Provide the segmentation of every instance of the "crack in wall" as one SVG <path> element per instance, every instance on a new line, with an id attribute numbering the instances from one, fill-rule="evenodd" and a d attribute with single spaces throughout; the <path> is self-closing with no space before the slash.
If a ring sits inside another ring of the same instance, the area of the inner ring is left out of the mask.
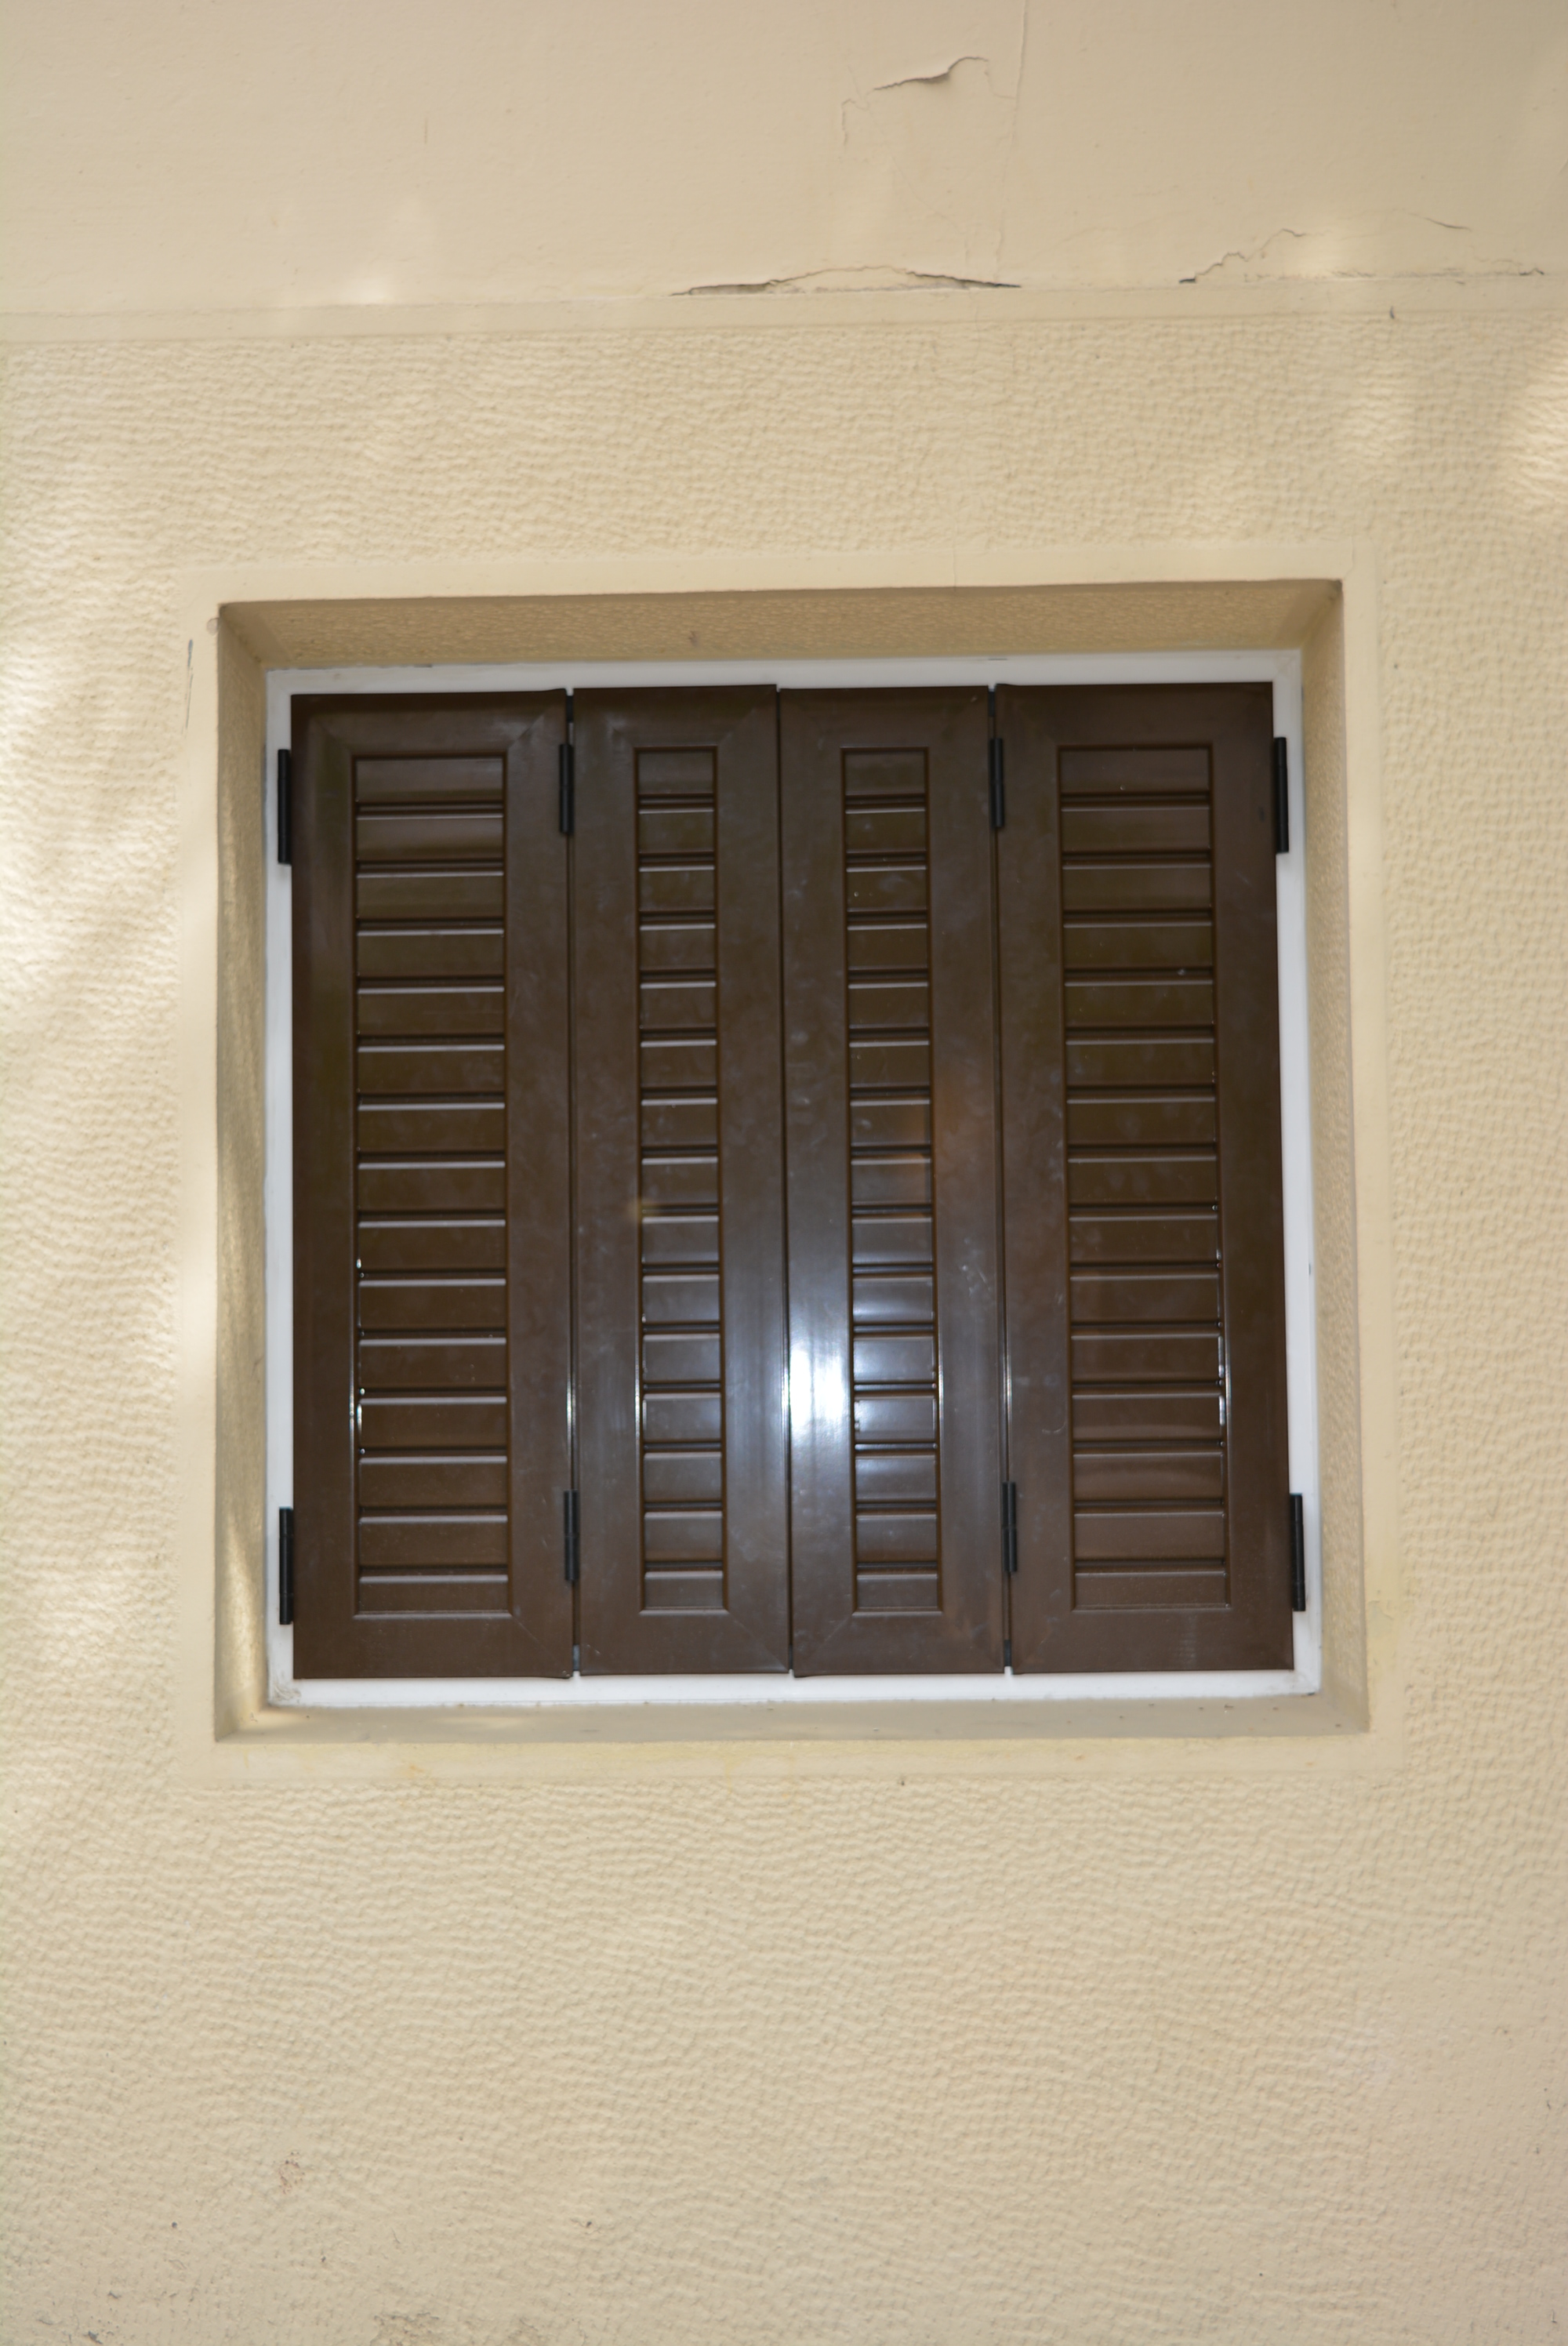
<path id="1" fill-rule="evenodd" d="M 1016 32 L 1011 73 L 996 66 L 993 42 L 872 83 L 846 54 L 843 62 L 849 90 L 839 102 L 839 174 L 834 194 L 830 262 L 839 269 L 875 267 L 883 283 L 891 266 L 896 283 L 939 284 L 968 288 L 1012 286 L 1002 266 L 1009 189 L 1017 148 L 1019 89 L 1028 36 L 1027 0 L 1020 0 L 1015 13 L 1007 10 Z M 897 262 L 867 264 L 860 256 L 901 248 Z M 789 274 L 822 279 L 820 268 Z"/>
<path id="2" fill-rule="evenodd" d="M 1006 232 L 1008 200 L 1016 150 L 1029 35 L 1029 0 L 1021 0 L 1018 49 L 1013 76 L 1013 110 L 1002 174 L 1002 191 L 996 239 L 996 265 L 1001 269 Z"/>
<path id="3" fill-rule="evenodd" d="M 909 75 L 871 86 L 871 94 L 920 86 L 933 86 L 948 82 L 960 65 L 973 63 L 989 71 L 990 58 L 976 53 L 965 53 L 952 59 L 947 66 L 932 72 Z"/>
<path id="4" fill-rule="evenodd" d="M 1275 249 L 1284 240 L 1318 246 L 1321 250 L 1306 274 L 1323 279 L 1356 279 L 1389 273 L 1381 265 L 1360 267 L 1343 253 L 1344 241 L 1391 219 L 1419 221 L 1450 235 L 1474 235 L 1473 224 L 1443 219 L 1409 208 L 1368 218 L 1351 218 L 1308 231 L 1284 225 L 1247 248 L 1233 248 L 1199 270 L 1176 280 L 1181 285 L 1198 285 L 1218 275 L 1256 272 L 1258 278 L 1286 273 L 1271 267 Z M 1420 275 L 1447 278 L 1476 273 L 1532 273 L 1513 260 L 1499 260 L 1472 256 L 1462 261 L 1422 267 Z"/>
<path id="5" fill-rule="evenodd" d="M 1250 250 L 1233 248 L 1193 274 L 1182 276 L 1177 281 L 1184 285 L 1194 285 L 1224 270 L 1233 261 L 1246 267 L 1261 260 L 1272 246 L 1282 237 L 1300 241 L 1308 240 L 1311 232 L 1283 226 Z"/>
<path id="6" fill-rule="evenodd" d="M 834 291 L 881 291 L 904 290 L 1007 291 L 1021 290 L 1021 281 L 907 269 L 892 265 L 870 264 L 860 269 L 823 269 L 750 280 L 699 282 L 677 289 L 677 298 L 705 295 L 737 295 Z"/>

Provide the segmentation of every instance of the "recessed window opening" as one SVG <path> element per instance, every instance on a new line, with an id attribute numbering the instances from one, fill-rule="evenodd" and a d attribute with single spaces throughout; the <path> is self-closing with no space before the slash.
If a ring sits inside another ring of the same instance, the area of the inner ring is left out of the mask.
<path id="1" fill-rule="evenodd" d="M 1320 1679 L 1299 656 L 1296 654 L 277 673 L 269 679 L 268 1331 L 269 1663 L 273 1700 L 328 1705 L 834 1702 L 1307 1694 Z"/>

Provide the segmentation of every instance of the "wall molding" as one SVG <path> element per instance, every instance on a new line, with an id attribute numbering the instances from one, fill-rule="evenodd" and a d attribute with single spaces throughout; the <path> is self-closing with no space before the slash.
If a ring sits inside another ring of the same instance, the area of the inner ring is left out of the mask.
<path id="1" fill-rule="evenodd" d="M 177 1702 L 184 1769 L 197 1782 L 287 1781 L 304 1776 L 529 1776 L 634 1765 L 860 1770 L 874 1749 L 940 1773 L 1073 1768 L 1387 1773 L 1402 1751 L 1402 1679 L 1389 1198 L 1376 571 L 1367 546 L 1040 549 L 995 558 L 937 548 L 830 562 L 709 556 L 692 561 L 285 566 L 186 573 L 174 583 L 183 618 L 176 648 L 189 690 L 181 827 L 180 1658 Z M 1354 1485 L 1355 1600 L 1326 1639 L 1322 1692 L 1271 1699 L 1122 1699 L 1017 1706 L 827 1704 L 677 1711 L 633 1703 L 623 1709 L 321 1713 L 270 1705 L 265 1689 L 263 1514 L 253 1491 L 265 1447 L 252 1267 L 260 1210 L 262 810 L 266 672 L 280 666 L 368 666 L 366 638 L 384 642 L 381 665 L 406 656 L 407 629 L 439 613 L 475 645 L 503 606 L 512 657 L 572 657 L 535 636 L 564 595 L 584 602 L 570 628 L 579 659 L 642 656 L 674 660 L 670 596 L 702 594 L 728 621 L 725 656 L 784 658 L 778 597 L 803 598 L 816 656 L 850 657 L 870 631 L 883 656 L 922 657 L 932 587 L 949 604 L 958 572 L 1024 638 L 999 649 L 1055 651 L 1066 613 L 1091 614 L 1104 648 L 1166 651 L 1177 620 L 1190 652 L 1295 632 L 1313 703 L 1337 712 L 1306 761 L 1343 801 L 1324 901 L 1342 907 L 1345 1051 L 1355 1163 L 1339 1168 L 1356 1324 L 1335 1340 L 1351 1352 L 1360 1420 L 1336 1470 Z M 1313 693 L 1312 663 L 1331 640 L 1333 688 Z M 279 657 L 300 627 L 311 633 L 315 661 Z"/>
<path id="2" fill-rule="evenodd" d="M 1536 271 L 1491 275 L 1294 278 L 1135 287 L 1055 287 L 933 290 L 896 287 L 797 291 L 657 292 L 511 303 L 338 305 L 332 307 L 89 312 L 15 311 L 0 314 L 0 343 L 367 339 L 550 334 L 715 332 L 867 327 L 972 330 L 1098 321 L 1158 323 L 1281 318 L 1352 318 L 1428 314 L 1534 315 L 1568 310 L 1568 276 Z"/>

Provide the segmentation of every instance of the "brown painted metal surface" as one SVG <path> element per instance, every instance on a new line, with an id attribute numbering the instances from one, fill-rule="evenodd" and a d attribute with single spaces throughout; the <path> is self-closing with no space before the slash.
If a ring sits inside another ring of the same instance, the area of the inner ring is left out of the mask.
<path id="1" fill-rule="evenodd" d="M 747 689 L 577 695 L 575 945 L 582 1520 L 581 1656 L 585 1672 L 785 1669 L 789 1654 L 779 924 L 777 737 L 773 692 Z"/>
<path id="2" fill-rule="evenodd" d="M 1018 1669 L 1143 1670 L 1289 1667 L 1291 1657 L 1270 689 L 1244 686 L 1002 689 L 996 709 L 1008 757 L 1008 821 L 998 861 L 1011 1474 L 1019 1486 L 1019 1571 L 1013 1588 L 1013 1662 Z"/>
<path id="3" fill-rule="evenodd" d="M 571 1669 L 571 1599 L 562 1569 L 560 1494 L 569 1479 L 567 1394 L 570 1377 L 566 849 L 556 826 L 556 746 L 565 740 L 565 700 L 558 695 L 294 701 L 295 1665 L 300 1676 L 564 1674 Z"/>
<path id="4" fill-rule="evenodd" d="M 989 828 L 986 694 L 972 688 L 776 695 L 767 687 L 578 695 L 575 838 L 556 827 L 562 695 L 295 702 L 296 1665 L 301 1675 L 516 1675 L 586 1672 L 997 1670 L 1078 1670 L 1278 1668 L 1291 1660 L 1270 704 L 1264 686 L 1001 689 L 1007 825 Z M 564 1574 L 562 1493 L 580 1489 L 581 1586 Z M 1018 1576 L 1003 1580 L 1001 1489 L 1017 1484 Z"/>
<path id="5" fill-rule="evenodd" d="M 789 1234 L 794 1658 L 797 1673 L 1000 1668 L 1003 1645 L 991 862 L 983 689 L 780 695 Z"/>

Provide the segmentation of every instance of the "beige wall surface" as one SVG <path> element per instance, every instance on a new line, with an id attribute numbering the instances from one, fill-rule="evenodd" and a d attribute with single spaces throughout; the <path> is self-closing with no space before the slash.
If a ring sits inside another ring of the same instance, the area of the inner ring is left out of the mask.
<path id="1" fill-rule="evenodd" d="M 679 0 L 655 9 L 590 0 L 568 7 L 433 0 L 6 0 L 0 11 L 0 190 L 5 308 L 45 313 L 465 303 L 830 283 L 1169 286 L 1190 280 L 1549 270 L 1568 268 L 1568 16 L 1546 0 Z"/>
<path id="2" fill-rule="evenodd" d="M 1408 277 L 1562 266 L 1561 15 L 1548 7 L 1098 8 L 678 9 L 628 38 L 629 11 L 10 5 L 9 298 L 35 313 L 511 301 L 864 270 L 1122 285 L 1232 269 L 1403 270 L 1400 287 L 1192 288 L 1095 316 L 1022 294 L 832 293 L 515 317 L 464 335 L 382 311 L 381 334 L 28 327 L 5 362 L 3 650 L 5 1090 L 0 1168 L 6 2245 L 0 2337 L 127 2346 L 1542 2346 L 1567 2323 L 1563 1667 L 1568 1627 L 1568 1287 L 1563 1068 L 1568 1062 L 1568 322 L 1558 291 Z M 1298 1743 L 1249 1775 L 1208 1743 L 1064 1745 L 1048 1769 L 921 1752 L 572 1750 L 535 1771 L 193 1774 L 177 1719 L 189 1299 L 211 1266 L 182 1259 L 182 831 L 193 676 L 182 618 L 194 570 L 319 575 L 527 561 L 587 576 L 771 563 L 858 585 L 1051 548 L 1195 547 L 1357 540 L 1373 549 L 1387 961 L 1386 1162 L 1349 1169 L 1389 1193 L 1394 1365 L 1366 1401 L 1390 1438 L 1367 1468 L 1386 1525 L 1369 1635 L 1400 1656 L 1363 1766 Z"/>
<path id="3" fill-rule="evenodd" d="M 10 362 L 7 599 L 6 1625 L 11 2339 L 515 2341 L 572 2340 L 1542 2341 L 1562 2300 L 1563 1225 L 1564 577 L 1568 328 L 1560 318 L 1386 316 L 1190 324 L 773 330 L 504 339 L 32 346 Z M 173 1708 L 178 1133 L 176 848 L 187 679 L 175 575 L 192 561 L 733 550 L 1254 538 L 1371 534 L 1381 566 L 1391 1143 L 1409 1692 L 1400 1760 L 1368 1776 L 1073 1773 L 681 1770 L 602 1756 L 545 1781 L 192 1788 L 177 1767 Z"/>

